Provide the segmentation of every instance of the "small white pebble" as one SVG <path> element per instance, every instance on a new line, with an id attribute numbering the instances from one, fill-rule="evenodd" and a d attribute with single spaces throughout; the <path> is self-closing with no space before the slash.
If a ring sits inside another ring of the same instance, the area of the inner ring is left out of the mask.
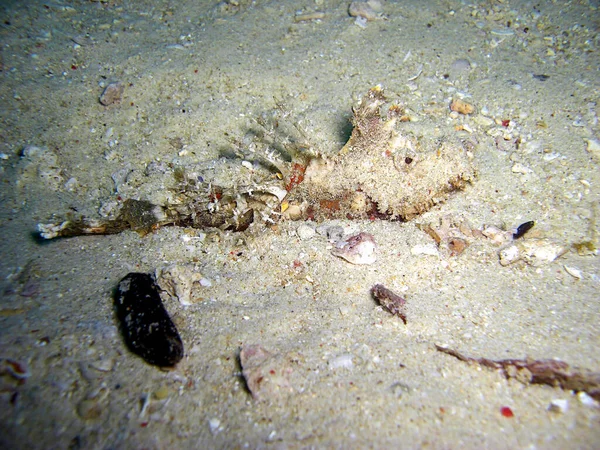
<path id="1" fill-rule="evenodd" d="M 219 430 L 220 424 L 220 420 L 216 418 L 213 418 L 208 421 L 210 431 L 212 434 L 216 434 Z"/>
<path id="2" fill-rule="evenodd" d="M 411 248 L 411 254 L 414 256 L 425 255 L 434 256 L 438 256 L 439 254 L 437 246 L 434 244 L 417 244 Z"/>
<path id="3" fill-rule="evenodd" d="M 595 408 L 600 407 L 600 405 L 597 401 L 584 391 L 581 391 L 577 393 L 578 401 L 579 399 L 580 403 L 588 407 L 593 407 Z"/>
<path id="4" fill-rule="evenodd" d="M 304 224 L 301 224 L 296 230 L 296 232 L 298 236 L 301 240 L 307 240 L 312 238 L 316 233 L 315 229 L 308 225 Z"/>
<path id="5" fill-rule="evenodd" d="M 512 168 L 512 172 L 515 173 L 526 174 L 534 172 L 529 168 L 520 163 L 515 163 Z"/>
<path id="6" fill-rule="evenodd" d="M 567 399 L 553 399 L 548 407 L 548 410 L 551 411 L 555 412 L 564 413 L 568 410 L 569 404 L 569 403 Z"/>
<path id="7" fill-rule="evenodd" d="M 353 367 L 352 354 L 343 354 L 329 360 L 328 362 L 330 369 L 334 369 L 333 370 L 341 368 L 350 369 Z"/>

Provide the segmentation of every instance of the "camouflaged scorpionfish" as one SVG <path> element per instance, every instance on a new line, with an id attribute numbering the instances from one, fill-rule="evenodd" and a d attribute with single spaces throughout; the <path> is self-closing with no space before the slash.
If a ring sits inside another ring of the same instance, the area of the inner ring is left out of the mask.
<path id="1" fill-rule="evenodd" d="M 403 122 L 407 120 L 399 106 L 393 105 L 381 114 L 386 101 L 381 87 L 375 87 L 368 92 L 353 111 L 353 130 L 350 138 L 338 154 L 330 158 L 317 155 L 303 155 L 298 151 L 289 162 L 270 160 L 276 176 L 243 186 L 237 185 L 235 189 L 204 182 L 195 182 L 179 171 L 179 191 L 175 202 L 160 206 L 141 200 L 125 200 L 116 219 L 95 221 L 82 218 L 55 224 L 38 224 L 41 237 L 48 238 L 89 234 L 113 234 L 130 228 L 143 234 L 161 226 L 174 225 L 199 228 L 216 227 L 223 230 L 244 231 L 253 223 L 275 222 L 282 217 L 295 220 L 306 219 L 320 221 L 331 218 L 409 220 L 447 198 L 450 192 L 462 188 L 476 177 L 469 152 L 462 143 L 448 140 L 426 140 L 401 131 Z"/>

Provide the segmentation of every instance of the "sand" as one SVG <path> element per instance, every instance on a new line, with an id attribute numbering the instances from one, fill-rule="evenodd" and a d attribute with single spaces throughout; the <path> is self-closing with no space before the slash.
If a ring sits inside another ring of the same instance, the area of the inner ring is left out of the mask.
<path id="1" fill-rule="evenodd" d="M 600 264 L 596 253 L 579 255 L 571 245 L 597 238 L 600 176 L 598 142 L 598 4 L 594 2 L 382 2 L 381 18 L 359 23 L 348 14 L 349 1 L 231 2 L 182 1 L 5 2 L 2 8 L 0 209 L 2 302 L 0 306 L 0 445 L 4 448 L 529 448 L 597 448 L 600 441 L 600 408 L 580 394 L 550 386 L 529 385 L 436 351 L 436 343 L 473 357 L 559 359 L 577 367 L 599 371 Z M 476 181 L 411 222 L 336 220 L 348 232 L 372 233 L 378 246 L 375 264 L 356 266 L 332 255 L 327 237 L 296 232 L 304 222 L 282 221 L 272 228 L 257 224 L 244 233 L 164 227 L 142 238 L 136 232 L 45 241 L 38 237 L 35 225 L 79 214 L 97 218 L 128 197 L 160 202 L 168 198 L 173 166 L 212 169 L 243 162 L 232 150 L 232 140 L 244 141 L 255 117 L 267 115 L 281 102 L 321 155 L 334 155 L 350 137 L 352 107 L 377 83 L 393 101 L 403 104 L 428 138 L 450 136 L 475 142 Z M 174 264 L 192 264 L 205 281 L 194 288 L 192 306 L 165 295 L 164 302 L 184 341 L 185 356 L 173 371 L 160 371 L 126 349 L 113 309 L 115 286 L 129 271 L 148 272 Z M 554 240 L 572 251 L 538 268 L 522 262 L 501 266 L 497 248 L 486 238 L 469 238 L 469 246 L 457 257 L 442 249 L 417 225 L 438 224 L 445 216 L 479 229 L 492 225 L 508 230 L 531 219 L 537 222 L 530 235 Z M 273 354 L 285 389 L 268 391 L 257 401 L 247 389 L 239 359 L 240 347 L 256 343 Z M 380 307 L 368 291 L 379 282 L 407 299 L 407 324 Z M 99 97 L 111 81 L 125 85 L 121 102 L 102 106 Z M 449 104 L 458 97 L 477 108 L 472 114 L 450 113 Z M 324 12 L 319 21 L 294 21 L 298 13 Z M 549 408 L 555 400 L 566 400 L 568 408 Z M 413 250 L 434 245 L 433 256 Z"/>

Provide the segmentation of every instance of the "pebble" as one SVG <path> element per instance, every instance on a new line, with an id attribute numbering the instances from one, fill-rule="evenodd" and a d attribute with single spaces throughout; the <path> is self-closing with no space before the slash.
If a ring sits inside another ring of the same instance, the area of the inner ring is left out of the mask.
<path id="1" fill-rule="evenodd" d="M 328 361 L 329 368 L 333 370 L 340 369 L 340 368 L 347 369 L 353 369 L 353 356 L 350 354 L 343 354 L 333 358 Z"/>
<path id="2" fill-rule="evenodd" d="M 480 114 L 480 115 L 475 116 L 473 120 L 477 124 L 483 127 L 490 127 L 494 125 L 494 120 L 490 118 Z"/>
<path id="3" fill-rule="evenodd" d="M 304 224 L 302 224 L 296 229 L 296 233 L 301 240 L 308 240 L 315 236 L 316 232 L 314 228 L 308 225 Z"/>
<path id="4" fill-rule="evenodd" d="M 467 59 L 463 58 L 454 61 L 451 65 L 451 70 L 454 71 L 459 72 L 463 71 L 463 72 L 468 70 L 471 69 L 471 64 Z"/>
<path id="5" fill-rule="evenodd" d="M 600 407 L 600 403 L 584 391 L 581 391 L 577 393 L 577 395 L 578 399 L 582 405 L 589 407 L 597 408 Z"/>
<path id="6" fill-rule="evenodd" d="M 124 91 L 124 85 L 119 82 L 113 82 L 108 84 L 100 96 L 99 100 L 102 105 L 107 106 L 121 103 L 122 98 Z"/>
<path id="7" fill-rule="evenodd" d="M 221 421 L 217 418 L 210 418 L 208 422 L 209 427 L 211 434 L 216 435 L 220 430 Z"/>
<path id="8" fill-rule="evenodd" d="M 517 162 L 513 165 L 511 170 L 514 173 L 524 174 L 528 174 L 533 172 L 533 170 L 527 167 L 522 164 Z"/>
<path id="9" fill-rule="evenodd" d="M 460 99 L 454 99 L 450 105 L 450 110 L 453 111 L 457 112 L 461 114 L 466 115 L 473 113 L 475 111 L 475 107 L 472 105 Z"/>
<path id="10" fill-rule="evenodd" d="M 414 256 L 424 255 L 433 256 L 439 256 L 439 252 L 437 246 L 434 244 L 417 244 L 411 248 L 411 254 Z"/>
<path id="11" fill-rule="evenodd" d="M 125 341 L 131 351 L 144 359 L 147 363 L 163 367 L 171 367 L 178 363 L 183 357 L 183 344 L 177 330 L 161 300 L 158 286 L 150 274 L 132 272 L 123 278 L 119 283 L 115 300 L 115 307 Z"/>
<path id="12" fill-rule="evenodd" d="M 569 404 L 568 400 L 566 399 L 553 399 L 548 407 L 548 410 L 551 411 L 560 413 L 564 413 L 568 410 Z"/>
<path id="13" fill-rule="evenodd" d="M 586 151 L 591 154 L 599 161 L 600 161 L 600 140 L 598 139 L 590 138 L 588 139 L 583 139 L 586 143 Z"/>

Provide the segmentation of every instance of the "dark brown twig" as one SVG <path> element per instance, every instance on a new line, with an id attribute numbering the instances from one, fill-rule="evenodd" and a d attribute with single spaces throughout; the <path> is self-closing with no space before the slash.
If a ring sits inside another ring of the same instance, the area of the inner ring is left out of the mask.
<path id="1" fill-rule="evenodd" d="M 436 345 L 437 350 L 455 357 L 460 360 L 471 364 L 475 363 L 485 367 L 500 370 L 506 378 L 515 378 L 525 384 L 542 384 L 561 388 L 565 390 L 584 391 L 596 400 L 600 402 L 600 372 L 593 372 L 586 369 L 577 369 L 562 361 L 550 359 L 538 360 L 528 359 L 517 359 L 495 360 L 484 358 L 472 358 L 464 355 L 455 350 Z"/>

